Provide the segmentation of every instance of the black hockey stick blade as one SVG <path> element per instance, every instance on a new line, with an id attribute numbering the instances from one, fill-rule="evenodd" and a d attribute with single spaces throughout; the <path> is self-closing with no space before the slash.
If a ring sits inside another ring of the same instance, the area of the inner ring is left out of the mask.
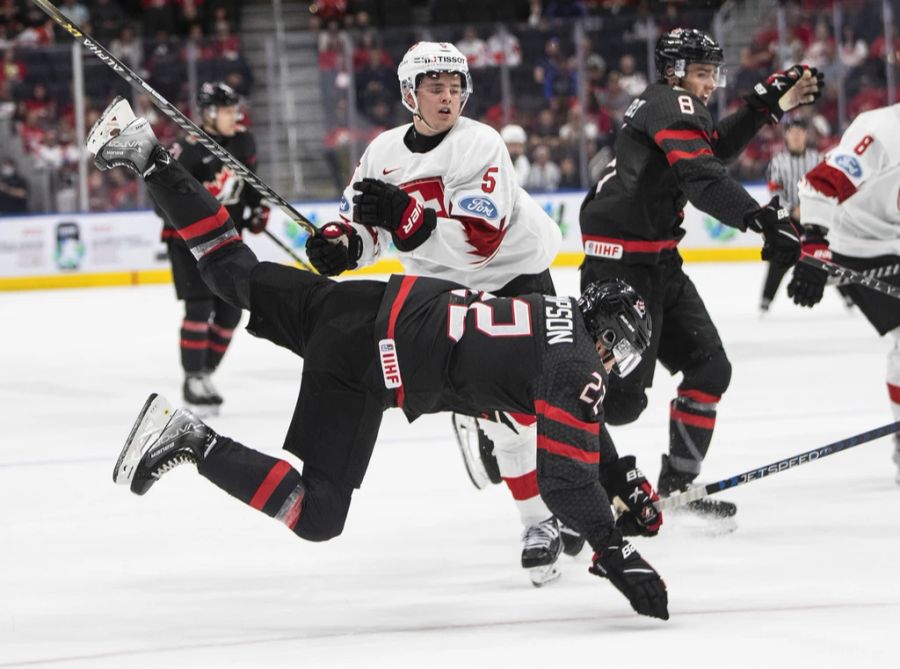
<path id="1" fill-rule="evenodd" d="M 67 32 L 128 83 L 138 92 L 148 95 L 154 105 L 184 131 L 193 136 L 217 158 L 230 167 L 266 199 L 271 201 L 312 235 L 318 235 L 318 229 L 285 199 L 270 187 L 220 145 L 178 109 L 106 49 L 60 12 L 54 4 L 45 0 L 30 0 L 35 4 Z M 312 269 L 284 243 L 268 230 L 264 230 L 265 234 L 278 245 L 301 266 L 308 270 Z"/>
<path id="2" fill-rule="evenodd" d="M 730 488 L 746 484 L 831 455 L 900 431 L 900 420 L 892 423 L 778 461 L 710 484 L 696 486 L 660 499 L 655 505 L 661 511 L 676 508 Z"/>
<path id="3" fill-rule="evenodd" d="M 900 300 L 900 286 L 895 286 L 880 280 L 864 272 L 858 272 L 834 263 L 820 259 L 808 254 L 802 254 L 800 261 L 824 271 L 831 277 L 838 279 L 840 283 L 854 283 L 882 293 Z"/>

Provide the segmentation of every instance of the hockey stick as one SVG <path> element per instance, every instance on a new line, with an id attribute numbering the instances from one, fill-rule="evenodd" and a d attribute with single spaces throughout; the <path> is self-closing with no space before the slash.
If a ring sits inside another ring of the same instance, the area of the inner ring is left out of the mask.
<path id="1" fill-rule="evenodd" d="M 696 486 L 661 499 L 655 505 L 658 510 L 666 510 L 681 506 L 727 489 L 755 481 L 770 475 L 823 458 L 859 445 L 900 431 L 900 421 L 891 423 L 797 455 L 709 484 Z"/>
<path id="2" fill-rule="evenodd" d="M 838 279 L 840 283 L 854 283 L 882 293 L 892 297 L 900 299 L 900 286 L 894 286 L 871 276 L 866 272 L 858 272 L 834 263 L 820 259 L 808 254 L 802 254 L 800 261 L 824 271 L 831 277 Z"/>
<path id="3" fill-rule="evenodd" d="M 280 195 L 261 180 L 160 94 L 101 45 L 87 35 L 56 8 L 52 3 L 45 0 L 31 0 L 66 31 L 127 82 L 137 91 L 148 95 L 156 107 L 187 133 L 196 137 L 200 143 L 216 157 L 231 168 L 266 199 L 276 203 L 281 210 L 303 227 L 312 235 L 318 235 L 317 228 Z M 306 270 L 312 269 L 285 244 L 268 230 L 263 230 L 265 234 Z"/>

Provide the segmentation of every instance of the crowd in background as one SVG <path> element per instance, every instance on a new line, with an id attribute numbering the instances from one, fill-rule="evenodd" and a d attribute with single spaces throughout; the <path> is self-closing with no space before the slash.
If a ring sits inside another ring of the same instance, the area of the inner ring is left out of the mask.
<path id="1" fill-rule="evenodd" d="M 410 20 L 425 17 L 434 36 L 454 42 L 469 60 L 475 91 L 464 113 L 502 131 L 515 161 L 522 185 L 535 192 L 585 188 L 613 157 L 613 147 L 626 108 L 648 83 L 648 45 L 659 31 L 681 25 L 711 30 L 718 1 L 646 0 L 319 0 L 309 4 L 309 29 L 317 33 L 320 92 L 328 124 L 322 148 L 332 167 L 335 195 L 346 185 L 356 156 L 350 148 L 364 147 L 376 133 L 410 119 L 400 102 L 396 70 L 400 57 L 421 32 Z M 782 3 L 785 30 L 779 34 L 775 11 L 759 18 L 750 45 L 725 57 L 733 61 L 724 93 L 711 103 L 714 118 L 731 112 L 754 83 L 789 64 L 801 62 L 823 69 L 828 85 L 820 103 L 801 112 L 809 123 L 809 142 L 824 151 L 837 140 L 847 119 L 887 103 L 886 51 L 900 63 L 900 37 L 894 25 L 892 38 L 886 41 L 881 2 L 874 0 L 842 0 L 842 24 L 836 33 L 828 0 L 801 0 Z M 182 110 L 192 108 L 186 68 L 186 45 L 195 44 L 198 80 L 222 80 L 246 97 L 255 78 L 240 49 L 241 2 L 237 0 L 61 0 L 60 8 Z M 41 10 L 22 0 L 0 0 L 0 132 L 4 118 L 12 135 L 2 142 L 17 145 L 10 155 L 1 155 L 21 177 L 21 162 L 53 169 L 59 210 L 75 209 L 74 183 L 80 149 L 75 141 L 70 42 Z M 90 170 L 90 208 L 95 211 L 134 208 L 139 202 L 138 184 L 119 169 L 104 173 Z M 87 128 L 114 95 L 129 95 L 128 85 L 102 64 L 86 58 Z M 730 169 L 742 181 L 762 180 L 772 153 L 781 146 L 780 129 L 767 126 Z M 143 108 L 163 142 L 174 140 L 175 127 L 151 108 Z"/>

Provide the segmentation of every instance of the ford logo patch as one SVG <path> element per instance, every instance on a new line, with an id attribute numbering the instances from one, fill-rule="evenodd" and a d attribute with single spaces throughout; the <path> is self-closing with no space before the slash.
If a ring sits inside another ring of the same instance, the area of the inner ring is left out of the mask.
<path id="1" fill-rule="evenodd" d="M 858 178 L 862 175 L 862 169 L 857 159 L 848 155 L 838 155 L 835 159 L 835 163 L 844 171 L 850 175 L 851 177 Z"/>
<path id="2" fill-rule="evenodd" d="M 460 202 L 461 208 L 465 211 L 485 219 L 492 220 L 497 218 L 497 206 L 488 198 L 479 196 L 463 198 Z"/>

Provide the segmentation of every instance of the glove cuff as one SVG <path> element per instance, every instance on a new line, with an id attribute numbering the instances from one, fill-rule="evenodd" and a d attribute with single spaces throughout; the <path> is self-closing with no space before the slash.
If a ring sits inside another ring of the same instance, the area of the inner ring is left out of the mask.
<path id="1" fill-rule="evenodd" d="M 418 217 L 419 223 L 413 224 L 413 228 L 406 234 L 401 234 L 401 227 L 391 233 L 394 244 L 399 251 L 404 252 L 412 251 L 422 245 L 430 236 L 436 225 L 437 214 L 433 209 L 427 208 L 423 208 L 414 198 L 410 198 L 411 202 L 406 211 L 411 212 L 410 207 L 417 207 L 420 213 Z"/>

